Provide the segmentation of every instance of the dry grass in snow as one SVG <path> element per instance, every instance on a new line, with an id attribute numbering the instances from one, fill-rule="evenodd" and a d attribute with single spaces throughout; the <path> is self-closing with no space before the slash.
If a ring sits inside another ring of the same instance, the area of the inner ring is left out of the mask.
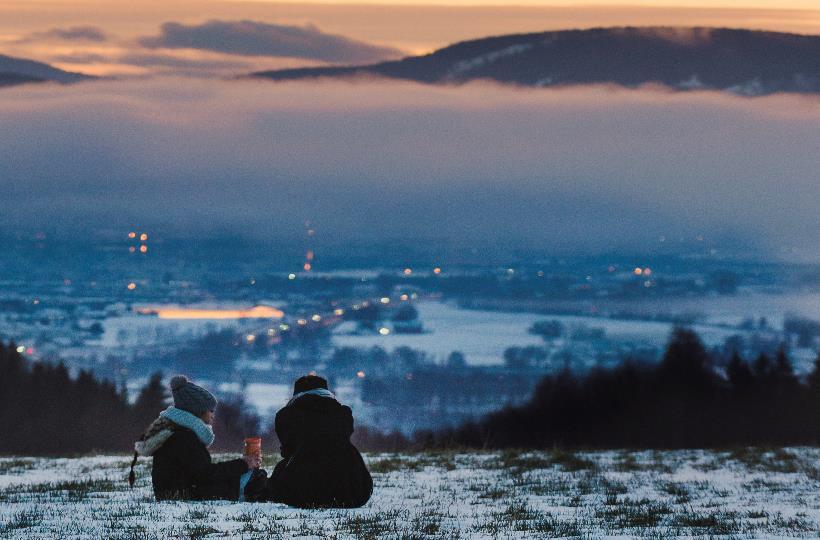
<path id="1" fill-rule="evenodd" d="M 368 506 L 354 510 L 298 510 L 275 504 L 238 504 L 226 502 L 154 503 L 150 486 L 150 460 L 141 460 L 136 489 L 129 490 L 126 480 L 129 457 L 117 456 L 56 459 L 16 457 L 0 459 L 0 538 L 162 539 L 167 538 L 443 538 L 529 538 L 630 536 L 635 537 L 720 537 L 725 538 L 818 537 L 820 529 L 820 448 L 757 449 L 729 451 L 689 451 L 523 452 L 376 454 L 367 455 L 377 488 Z"/>

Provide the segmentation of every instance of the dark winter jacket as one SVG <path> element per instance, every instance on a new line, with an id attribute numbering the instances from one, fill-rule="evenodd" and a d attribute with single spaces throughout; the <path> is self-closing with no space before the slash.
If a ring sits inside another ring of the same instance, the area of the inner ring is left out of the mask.
<path id="1" fill-rule="evenodd" d="M 153 454 L 153 462 L 152 477 L 155 496 L 157 500 L 179 499 L 192 500 L 217 499 L 237 500 L 239 491 L 239 477 L 247 471 L 247 466 L 244 460 L 240 459 L 214 464 L 206 446 L 200 440 L 194 432 L 186 428 L 178 427 L 170 437 Z"/>
<path id="2" fill-rule="evenodd" d="M 305 395 L 297 398 L 277 413 L 275 421 L 275 429 L 281 444 L 282 461 L 277 464 L 267 485 L 267 499 L 303 508 L 322 507 L 350 508 L 363 506 L 370 498 L 373 488 L 372 479 L 360 454 L 350 441 L 353 430 L 353 419 L 351 409 L 332 398 L 314 395 Z"/>

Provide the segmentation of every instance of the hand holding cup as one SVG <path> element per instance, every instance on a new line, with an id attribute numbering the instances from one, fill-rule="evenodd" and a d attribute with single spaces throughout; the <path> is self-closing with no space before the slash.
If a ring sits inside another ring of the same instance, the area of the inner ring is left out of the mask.
<path id="1" fill-rule="evenodd" d="M 256 469 L 261 467 L 262 462 L 261 457 L 257 456 L 251 456 L 245 455 L 243 458 L 249 469 Z"/>

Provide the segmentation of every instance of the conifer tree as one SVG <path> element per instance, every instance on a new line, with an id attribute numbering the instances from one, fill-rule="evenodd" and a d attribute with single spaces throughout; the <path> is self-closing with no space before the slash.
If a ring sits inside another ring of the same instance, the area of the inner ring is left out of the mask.
<path id="1" fill-rule="evenodd" d="M 752 385 L 754 378 L 752 371 L 748 364 L 741 357 L 736 351 L 734 351 L 727 367 L 727 375 L 732 388 L 736 392 L 744 393 L 748 391 Z"/>
<path id="2" fill-rule="evenodd" d="M 131 414 L 134 433 L 146 429 L 162 410 L 166 408 L 169 397 L 163 382 L 163 376 L 161 372 L 157 372 L 150 376 L 148 383 L 142 389 L 132 407 Z"/>

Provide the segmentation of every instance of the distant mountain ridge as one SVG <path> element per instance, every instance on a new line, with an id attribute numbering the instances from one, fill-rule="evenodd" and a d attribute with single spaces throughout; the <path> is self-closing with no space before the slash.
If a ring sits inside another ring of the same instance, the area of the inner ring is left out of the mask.
<path id="1" fill-rule="evenodd" d="M 820 93 L 820 36 L 721 28 L 683 27 L 620 27 L 510 35 L 460 42 L 426 55 L 362 66 L 304 68 L 257 72 L 251 76 L 281 81 L 321 77 L 377 76 L 433 84 L 460 84 L 476 80 L 488 80 L 520 86 L 541 87 L 567 85 L 612 84 L 631 87 L 655 83 L 681 90 L 706 89 L 721 90 L 747 95 L 759 95 L 778 92 Z"/>
<path id="2" fill-rule="evenodd" d="M 0 86 L 9 86 L 26 83 L 51 81 L 66 84 L 95 78 L 91 76 L 65 71 L 54 67 L 48 64 L 31 60 L 0 55 Z"/>

